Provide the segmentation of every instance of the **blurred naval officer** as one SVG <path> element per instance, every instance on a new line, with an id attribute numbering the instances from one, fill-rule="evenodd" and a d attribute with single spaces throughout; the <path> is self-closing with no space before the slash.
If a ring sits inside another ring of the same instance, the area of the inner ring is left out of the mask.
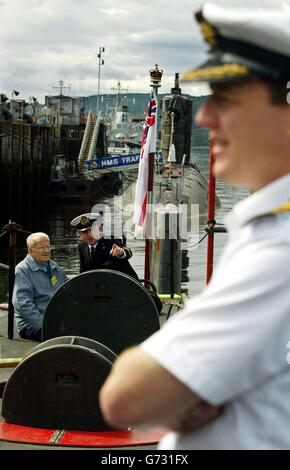
<path id="1" fill-rule="evenodd" d="M 201 294 L 188 301 L 183 311 L 174 316 L 155 334 L 141 345 L 123 353 L 116 362 L 100 393 L 101 410 L 109 424 L 122 427 L 158 425 L 171 430 L 161 442 L 160 449 L 290 449 L 289 423 L 290 419 L 290 354 L 286 352 L 290 342 L 290 235 L 290 94 L 290 9 L 279 9 L 233 8 L 207 4 L 195 15 L 205 39 L 210 48 L 206 62 L 185 74 L 187 81 L 205 81 L 211 84 L 212 94 L 199 110 L 196 117 L 197 125 L 211 129 L 215 176 L 237 187 L 248 187 L 252 194 L 237 204 L 226 218 L 228 241 L 210 282 Z"/>

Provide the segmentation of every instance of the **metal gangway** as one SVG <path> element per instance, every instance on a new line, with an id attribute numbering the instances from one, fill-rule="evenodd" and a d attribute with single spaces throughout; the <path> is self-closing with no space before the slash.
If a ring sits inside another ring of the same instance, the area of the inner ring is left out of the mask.
<path id="1" fill-rule="evenodd" d="M 86 172 L 87 168 L 86 162 L 92 160 L 96 150 L 96 145 L 98 138 L 100 126 L 100 123 L 102 119 L 100 113 L 99 114 L 97 119 L 94 119 L 94 115 L 93 112 L 89 111 L 86 126 L 84 135 L 79 155 L 78 160 L 78 168 L 79 176 L 84 176 L 85 172 Z"/>

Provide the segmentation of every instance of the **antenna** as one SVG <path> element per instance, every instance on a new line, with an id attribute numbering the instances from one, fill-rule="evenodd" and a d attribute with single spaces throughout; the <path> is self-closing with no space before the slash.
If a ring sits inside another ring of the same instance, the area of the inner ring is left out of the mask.
<path id="1" fill-rule="evenodd" d="M 120 103 L 120 99 L 121 91 L 127 92 L 128 94 L 129 89 L 127 88 L 123 88 L 122 89 L 120 80 L 118 80 L 117 85 L 117 87 L 111 87 L 111 90 L 117 91 L 117 96 L 116 109 L 117 109 Z"/>
<path id="2" fill-rule="evenodd" d="M 97 116 L 99 112 L 99 103 L 100 85 L 101 66 L 102 65 L 104 65 L 104 61 L 102 58 L 102 53 L 106 52 L 104 47 L 99 47 L 99 52 L 97 56 L 98 60 L 98 83 L 97 100 Z"/>
<path id="3" fill-rule="evenodd" d="M 56 88 L 60 90 L 59 96 L 63 96 L 63 89 L 69 89 L 71 92 L 71 85 L 69 86 L 64 86 L 64 84 L 63 80 L 60 80 L 59 82 L 59 86 L 52 86 L 52 88 Z"/>

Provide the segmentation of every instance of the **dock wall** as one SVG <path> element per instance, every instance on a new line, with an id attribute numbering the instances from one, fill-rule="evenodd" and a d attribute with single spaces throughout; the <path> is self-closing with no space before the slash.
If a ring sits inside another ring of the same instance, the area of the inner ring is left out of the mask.
<path id="1" fill-rule="evenodd" d="M 1 199 L 0 212 L 0 220 L 1 224 L 7 223 L 9 219 L 15 220 L 19 223 L 23 223 L 27 218 L 33 207 L 38 204 L 47 187 L 50 177 L 53 156 L 60 151 L 60 134 L 59 129 L 48 126 L 33 125 L 19 122 L 0 121 L 0 195 Z"/>

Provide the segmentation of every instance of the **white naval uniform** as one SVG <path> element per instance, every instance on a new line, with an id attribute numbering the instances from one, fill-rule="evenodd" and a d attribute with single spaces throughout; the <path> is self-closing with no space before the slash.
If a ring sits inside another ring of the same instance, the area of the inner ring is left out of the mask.
<path id="1" fill-rule="evenodd" d="M 177 314 L 168 321 L 161 330 L 143 343 L 141 347 L 196 394 L 212 405 L 225 405 L 222 415 L 199 431 L 167 434 L 160 444 L 160 449 L 290 449 L 290 366 L 287 362 L 287 343 L 290 339 L 290 211 L 276 216 L 260 217 L 290 199 L 290 173 L 258 191 L 235 206 L 233 210 L 226 218 L 229 239 L 208 286 L 200 295 L 188 301 L 183 312 Z"/>

